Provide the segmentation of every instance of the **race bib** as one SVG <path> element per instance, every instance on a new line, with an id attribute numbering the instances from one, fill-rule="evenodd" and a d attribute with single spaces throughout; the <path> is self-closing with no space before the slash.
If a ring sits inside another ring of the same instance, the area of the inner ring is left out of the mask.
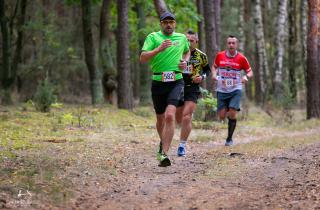
<path id="1" fill-rule="evenodd" d="M 232 79 L 225 79 L 225 86 L 228 87 L 232 87 L 236 84 L 234 84 L 234 80 Z"/>
<path id="2" fill-rule="evenodd" d="M 183 70 L 183 73 L 186 74 L 192 74 L 193 66 L 191 63 L 192 62 L 187 62 L 187 66 L 186 69 Z"/>
<path id="3" fill-rule="evenodd" d="M 162 82 L 169 82 L 177 80 L 175 78 L 175 72 L 171 71 L 167 72 L 163 72 L 162 75 Z"/>

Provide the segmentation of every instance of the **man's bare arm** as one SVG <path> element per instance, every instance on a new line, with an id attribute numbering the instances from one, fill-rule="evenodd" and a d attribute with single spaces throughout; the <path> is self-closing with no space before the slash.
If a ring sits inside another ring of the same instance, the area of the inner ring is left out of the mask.
<path id="1" fill-rule="evenodd" d="M 217 72 L 215 64 L 213 64 L 211 68 L 212 77 L 211 77 L 213 81 L 217 80 Z"/>
<path id="2" fill-rule="evenodd" d="M 172 44 L 171 40 L 167 39 L 168 40 L 163 41 L 161 45 L 160 46 L 156 48 L 151 51 L 143 51 L 140 56 L 140 61 L 141 63 L 145 63 L 149 61 L 152 58 L 160 52 L 171 46 Z"/>

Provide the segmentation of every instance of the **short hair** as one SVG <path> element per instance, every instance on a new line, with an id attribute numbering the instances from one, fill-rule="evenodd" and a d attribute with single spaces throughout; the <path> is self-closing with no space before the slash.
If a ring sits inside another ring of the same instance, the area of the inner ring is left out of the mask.
<path id="1" fill-rule="evenodd" d="M 228 38 L 236 38 L 238 41 L 238 38 L 234 35 L 228 35 L 227 39 Z"/>
<path id="2" fill-rule="evenodd" d="M 187 32 L 187 34 L 191 35 L 195 35 L 195 36 L 198 40 L 198 33 L 195 32 L 191 29 L 190 28 Z"/>

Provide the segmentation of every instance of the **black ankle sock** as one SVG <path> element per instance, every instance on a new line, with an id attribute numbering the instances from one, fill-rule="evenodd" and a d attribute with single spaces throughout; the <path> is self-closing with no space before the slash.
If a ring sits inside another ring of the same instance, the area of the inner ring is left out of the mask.
<path id="1" fill-rule="evenodd" d="M 228 135 L 227 140 L 232 140 L 232 138 L 234 131 L 236 127 L 237 120 L 235 119 L 228 119 Z"/>

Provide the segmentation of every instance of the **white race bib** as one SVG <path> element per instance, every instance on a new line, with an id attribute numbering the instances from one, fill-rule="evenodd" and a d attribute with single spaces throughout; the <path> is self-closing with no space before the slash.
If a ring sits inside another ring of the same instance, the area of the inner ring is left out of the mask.
<path id="1" fill-rule="evenodd" d="M 185 68 L 183 71 L 183 73 L 186 74 L 192 74 L 193 66 L 189 61 L 187 64 L 186 70 Z"/>
<path id="2" fill-rule="evenodd" d="M 234 85 L 234 80 L 232 79 L 225 79 L 225 86 L 228 87 L 233 87 Z"/>
<path id="3" fill-rule="evenodd" d="M 162 82 L 169 82 L 177 80 L 175 78 L 175 72 L 171 71 L 167 72 L 163 72 L 162 75 Z"/>

